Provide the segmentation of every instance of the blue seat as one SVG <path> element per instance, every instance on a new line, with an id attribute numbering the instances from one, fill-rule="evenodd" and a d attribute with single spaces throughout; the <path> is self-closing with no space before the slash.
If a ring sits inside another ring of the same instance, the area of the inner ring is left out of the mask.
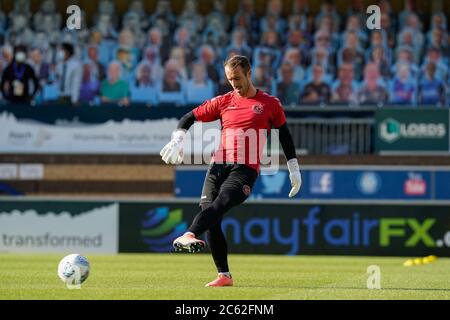
<path id="1" fill-rule="evenodd" d="M 151 86 L 147 87 L 141 87 L 131 86 L 130 89 L 130 99 L 132 102 L 139 103 L 143 103 L 147 104 L 156 105 L 157 103 L 157 99 L 156 88 Z"/>
<path id="2" fill-rule="evenodd" d="M 160 103 L 168 104 L 169 103 L 181 106 L 185 104 L 185 100 L 184 93 L 182 92 L 160 92 L 159 95 L 159 99 L 158 99 Z"/>
<path id="3" fill-rule="evenodd" d="M 111 48 L 111 46 L 108 42 L 104 41 L 102 41 L 99 46 L 98 49 L 98 54 L 100 63 L 101 63 L 105 66 L 107 66 L 111 60 L 113 60 Z"/>
<path id="4" fill-rule="evenodd" d="M 184 83 L 181 83 L 181 90 L 179 91 L 163 91 L 162 89 L 162 85 L 158 83 L 157 89 L 158 103 L 161 104 L 170 104 L 178 106 L 183 106 L 186 102 L 185 87 Z"/>
<path id="5" fill-rule="evenodd" d="M 186 103 L 189 104 L 200 104 L 204 102 L 205 100 L 212 99 L 214 96 L 214 87 L 213 83 L 209 80 L 208 79 L 205 86 L 203 86 L 199 87 L 195 86 L 192 80 L 191 80 L 187 82 L 186 87 Z"/>
<path id="6" fill-rule="evenodd" d="M 47 84 L 43 86 L 42 91 L 42 97 L 43 101 L 53 101 L 58 100 L 60 91 L 59 93 L 58 83 L 53 83 L 51 84 Z"/>

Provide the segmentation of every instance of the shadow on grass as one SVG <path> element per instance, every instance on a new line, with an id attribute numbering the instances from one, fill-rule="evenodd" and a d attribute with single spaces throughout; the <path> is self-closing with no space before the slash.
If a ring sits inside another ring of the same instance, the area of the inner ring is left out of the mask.
<path id="1" fill-rule="evenodd" d="M 322 287 L 318 286 L 296 286 L 288 285 L 284 286 L 268 287 L 270 286 L 248 285 L 246 286 L 236 285 L 237 288 L 266 288 L 264 289 L 271 288 L 275 288 L 273 289 L 280 288 L 298 289 L 302 289 L 333 290 L 339 289 L 344 290 L 369 290 L 368 288 L 362 287 L 336 287 L 326 286 Z M 446 291 L 450 292 L 450 288 L 388 288 L 390 287 L 384 288 L 378 289 L 380 290 L 387 291 L 391 290 L 402 291 Z M 376 291 L 378 290 L 373 289 Z"/>

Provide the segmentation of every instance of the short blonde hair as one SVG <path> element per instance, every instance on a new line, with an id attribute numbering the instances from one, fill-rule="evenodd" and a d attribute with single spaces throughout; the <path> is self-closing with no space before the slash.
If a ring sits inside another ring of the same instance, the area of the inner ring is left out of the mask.
<path id="1" fill-rule="evenodd" d="M 251 67 L 249 60 L 246 56 L 238 55 L 234 55 L 228 59 L 223 63 L 224 68 L 228 66 L 230 69 L 234 69 L 240 66 L 246 75 L 249 71 L 250 71 Z"/>

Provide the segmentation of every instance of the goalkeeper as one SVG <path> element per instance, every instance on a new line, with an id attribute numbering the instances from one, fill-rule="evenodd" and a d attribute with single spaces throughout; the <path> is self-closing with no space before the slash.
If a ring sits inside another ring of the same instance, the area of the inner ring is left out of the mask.
<path id="1" fill-rule="evenodd" d="M 278 99 L 255 88 L 251 80 L 251 67 L 247 57 L 238 55 L 230 58 L 224 63 L 224 70 L 227 78 L 233 88 L 230 92 L 207 101 L 182 117 L 172 135 L 172 139 L 160 152 L 163 161 L 168 164 L 180 164 L 183 159 L 183 143 L 190 127 L 196 121 L 208 122 L 220 119 L 222 127 L 221 142 L 212 159 L 203 186 L 200 203 L 201 210 L 195 217 L 191 225 L 186 233 L 174 240 L 173 245 L 177 251 L 199 252 L 206 244 L 198 238 L 206 231 L 206 236 L 219 276 L 205 286 L 230 286 L 234 284 L 228 267 L 227 250 L 227 243 L 221 228 L 222 217 L 233 207 L 243 203 L 249 196 L 259 173 L 260 159 L 266 136 L 257 133 L 261 130 L 269 131 L 272 126 L 279 130 L 280 143 L 287 160 L 287 164 L 292 188 L 288 197 L 294 197 L 299 191 L 302 181 L 294 146 L 291 135 L 287 127 L 284 111 Z M 253 136 L 257 140 L 244 143 L 252 130 L 256 132 Z"/>

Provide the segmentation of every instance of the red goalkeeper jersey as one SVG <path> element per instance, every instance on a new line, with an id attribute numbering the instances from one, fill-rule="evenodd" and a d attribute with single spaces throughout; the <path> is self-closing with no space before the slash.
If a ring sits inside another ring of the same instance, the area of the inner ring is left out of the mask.
<path id="1" fill-rule="evenodd" d="M 253 97 L 249 98 L 240 96 L 233 90 L 224 95 L 208 100 L 193 110 L 193 113 L 197 121 L 208 122 L 220 119 L 222 127 L 221 140 L 219 147 L 213 155 L 212 162 L 221 163 L 237 163 L 244 164 L 258 171 L 259 173 L 260 160 L 266 142 L 267 136 L 272 126 L 278 128 L 285 124 L 286 120 L 284 112 L 280 102 L 277 98 L 259 90 Z"/>

